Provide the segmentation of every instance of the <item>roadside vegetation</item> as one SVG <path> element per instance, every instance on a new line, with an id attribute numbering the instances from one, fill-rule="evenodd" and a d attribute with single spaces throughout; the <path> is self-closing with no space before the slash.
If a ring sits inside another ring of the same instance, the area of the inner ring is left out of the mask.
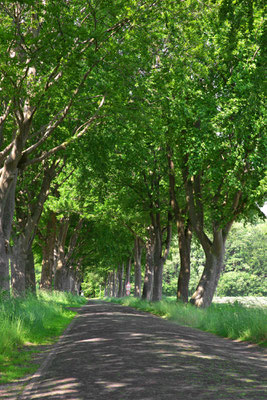
<path id="1" fill-rule="evenodd" d="M 38 345 L 45 345 L 53 343 L 71 321 L 76 313 L 66 307 L 78 307 L 87 302 L 85 298 L 62 292 L 51 292 L 39 291 L 36 297 L 32 295 L 22 298 L 12 298 L 8 299 L 0 298 L 0 383 L 7 383 L 15 380 L 27 374 L 34 373 L 38 365 L 31 363 L 32 355 L 39 350 Z"/>
<path id="2" fill-rule="evenodd" d="M 248 341 L 267 348 L 267 306 L 257 306 L 249 307 L 238 302 L 230 303 L 223 303 L 219 304 L 213 303 L 210 307 L 205 309 L 197 308 L 190 304 L 185 304 L 181 302 L 177 302 L 174 298 L 167 298 L 159 302 L 150 302 L 131 297 L 126 297 L 122 298 L 104 298 L 108 301 L 136 308 L 136 309 L 151 313 L 173 321 L 179 324 L 199 329 L 223 337 L 243 341 Z"/>

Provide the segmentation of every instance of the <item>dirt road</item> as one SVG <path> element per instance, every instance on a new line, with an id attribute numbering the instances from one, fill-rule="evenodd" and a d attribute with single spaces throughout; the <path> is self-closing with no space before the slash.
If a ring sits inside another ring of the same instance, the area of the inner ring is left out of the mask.
<path id="1" fill-rule="evenodd" d="M 189 328 L 183 327 L 176 324 L 130 308 L 98 301 L 90 301 L 82 309 L 71 325 L 37 373 L 33 380 L 25 389 L 20 399 L 27 400 L 37 399 L 42 400 L 116 400 L 191 400 L 267 400 L 266 386 L 266 354 L 263 349 L 242 343 L 237 343 Z"/>

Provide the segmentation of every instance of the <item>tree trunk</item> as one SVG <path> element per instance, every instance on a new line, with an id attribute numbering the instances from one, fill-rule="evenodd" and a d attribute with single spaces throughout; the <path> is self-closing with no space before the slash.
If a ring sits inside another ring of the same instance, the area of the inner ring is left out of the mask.
<path id="1" fill-rule="evenodd" d="M 40 289 L 51 290 L 52 288 L 52 276 L 53 264 L 53 260 L 51 257 L 51 252 L 47 244 L 45 244 L 42 249 L 42 257 L 43 255 L 42 262 L 42 267 L 41 276 Z"/>
<path id="2" fill-rule="evenodd" d="M 196 290 L 192 296 L 190 302 L 198 307 L 208 307 L 211 303 L 217 287 L 221 272 L 223 268 L 225 249 L 225 239 L 222 234 L 222 230 L 216 232 L 214 240 L 208 252 L 206 249 L 205 254 L 206 258 L 204 270 Z"/>
<path id="3" fill-rule="evenodd" d="M 10 288 L 9 275 L 9 263 L 7 251 L 7 245 L 3 231 L 1 221 L 0 222 L 0 293 L 1 295 L 3 291 L 6 295 L 9 295 Z"/>
<path id="4" fill-rule="evenodd" d="M 161 227 L 160 218 L 160 214 L 158 213 L 155 218 L 152 219 L 153 223 L 154 231 L 155 235 L 154 258 L 154 279 L 153 288 L 152 301 L 160 301 L 162 298 L 162 285 L 163 269 L 164 265 L 169 253 L 170 246 L 172 233 L 171 219 L 171 215 L 168 211 L 168 220 L 166 229 L 167 231 L 167 235 L 165 243 L 165 249 L 163 250 L 163 235 Z"/>
<path id="5" fill-rule="evenodd" d="M 80 291 L 81 284 L 80 275 L 78 271 L 73 268 L 69 268 L 69 292 L 73 294 L 74 295 L 79 295 Z"/>
<path id="6" fill-rule="evenodd" d="M 61 283 L 62 286 L 61 291 L 65 292 L 69 292 L 70 288 L 70 273 L 69 268 L 67 268 L 64 266 L 62 270 Z"/>
<path id="7" fill-rule="evenodd" d="M 153 289 L 154 277 L 154 252 L 155 240 L 152 226 L 151 225 L 148 229 L 148 236 L 145 247 L 146 249 L 146 258 L 145 275 L 143 288 L 142 299 L 145 300 L 150 301 L 152 298 Z"/>
<path id="8" fill-rule="evenodd" d="M 44 204 L 48 196 L 51 182 L 55 176 L 57 163 L 53 163 L 50 167 L 49 165 L 44 172 L 41 188 L 37 198 L 35 202 L 29 204 L 29 208 L 25 211 L 22 207 L 17 207 L 16 213 L 17 217 L 17 224 L 15 225 L 16 231 L 12 233 L 14 244 L 11 250 L 10 249 L 12 260 L 12 267 L 11 271 L 12 287 L 14 295 L 24 295 L 23 291 L 26 289 L 26 282 L 18 282 L 18 280 L 25 279 L 26 275 L 25 276 L 26 263 L 28 256 L 28 252 L 30 251 L 36 232 L 37 228 L 42 212 Z M 21 271 L 18 271 L 20 267 Z"/>
<path id="9" fill-rule="evenodd" d="M 71 270 L 70 268 L 69 273 L 70 271 L 69 278 L 69 292 L 73 294 L 75 294 L 75 281 L 76 279 L 75 274 L 72 268 Z"/>
<path id="10" fill-rule="evenodd" d="M 32 246 L 32 242 L 28 243 L 28 238 L 21 234 L 19 237 L 15 238 L 14 243 L 10 251 L 11 267 L 11 276 L 12 292 L 14 296 L 24 296 L 26 292 L 36 293 L 36 283 L 35 276 L 34 259 L 31 244 Z"/>
<path id="11" fill-rule="evenodd" d="M 64 259 L 61 258 L 63 257 L 60 257 L 57 263 L 55 275 L 54 289 L 58 291 L 64 291 L 68 290 L 67 282 L 68 276 L 68 271 L 64 263 Z"/>
<path id="12" fill-rule="evenodd" d="M 236 216 L 235 214 L 242 195 L 240 191 L 237 192 L 235 197 L 231 206 L 232 212 L 232 218 L 224 224 L 223 229 L 219 221 L 213 221 L 212 227 L 213 229 L 213 237 L 212 242 L 205 232 L 204 225 L 205 220 L 204 215 L 204 209 L 202 201 L 202 195 L 201 174 L 191 177 L 186 166 L 183 171 L 183 177 L 185 184 L 189 209 L 190 220 L 193 228 L 205 253 L 206 260 L 204 270 L 196 290 L 190 300 L 190 302 L 198 307 L 208 307 L 212 302 L 223 266 L 226 240 Z"/>
<path id="13" fill-rule="evenodd" d="M 161 256 L 158 249 L 155 249 L 154 256 L 154 277 L 153 288 L 152 301 L 160 301 L 162 298 L 162 287 L 163 269 L 165 261 Z"/>
<path id="14" fill-rule="evenodd" d="M 35 276 L 34 259 L 32 248 L 30 248 L 30 249 L 28 252 L 26 261 L 25 266 L 25 287 L 26 293 L 31 293 L 35 295 L 36 295 L 36 280 Z"/>
<path id="15" fill-rule="evenodd" d="M 141 239 L 138 237 L 135 238 L 134 247 L 134 258 L 135 278 L 135 297 L 141 297 L 141 260 L 142 252 Z"/>
<path id="16" fill-rule="evenodd" d="M 184 223 L 179 223 L 178 226 L 179 253 L 180 255 L 180 270 L 178 279 L 177 292 L 177 300 L 180 300 L 186 303 L 188 302 L 188 295 L 190 275 L 190 257 L 191 247 L 192 233 L 189 228 L 184 226 Z"/>
<path id="17" fill-rule="evenodd" d="M 116 297 L 120 297 L 119 298 L 123 296 L 123 282 L 124 268 L 124 264 L 122 263 L 123 264 L 118 267 L 118 296 Z"/>
<path id="18" fill-rule="evenodd" d="M 0 212 L 0 275 L 0 292 L 4 291 L 6 295 L 9 295 L 10 289 L 9 264 L 9 241 L 10 237 L 15 205 L 15 192 L 17 180 L 17 168 L 14 173 L 9 180 L 10 185 L 7 191 L 6 197 L 3 202 L 2 206 L 2 210 Z"/>
<path id="19" fill-rule="evenodd" d="M 116 297 L 117 291 L 117 275 L 115 270 L 113 270 L 113 277 L 112 275 L 113 279 L 112 286 L 113 290 L 112 293 L 112 297 Z"/>
<path id="20" fill-rule="evenodd" d="M 108 296 L 111 297 L 113 296 L 113 272 L 110 272 L 109 275 L 109 279 L 108 292 Z"/>
<path id="21" fill-rule="evenodd" d="M 67 234 L 69 227 L 69 219 L 67 218 L 62 218 L 60 222 L 60 229 L 59 234 L 57 240 L 57 253 L 56 257 L 57 261 L 55 275 L 55 279 L 54 286 L 55 290 L 62 291 L 64 290 L 65 280 L 66 280 L 65 253 L 65 246 Z"/>
<path id="22" fill-rule="evenodd" d="M 26 287 L 25 286 L 26 281 L 25 280 L 25 273 L 26 273 L 25 269 L 27 257 L 27 250 L 25 247 L 24 239 L 22 235 L 20 237 L 16 238 L 10 254 L 11 254 L 11 279 L 12 293 L 14 297 L 20 296 L 24 296 Z"/>
<path id="23" fill-rule="evenodd" d="M 75 281 L 74 290 L 73 294 L 78 295 L 80 294 L 81 286 L 81 281 L 80 276 L 76 277 L 78 276 L 75 276 Z"/>
<path id="24" fill-rule="evenodd" d="M 170 145 L 167 145 L 167 155 L 169 171 L 169 188 L 170 202 L 176 222 L 177 228 L 179 245 L 180 263 L 180 271 L 178 279 L 177 290 L 177 300 L 180 300 L 184 302 L 188 302 L 188 291 L 190 276 L 190 259 L 191 243 L 192 235 L 189 221 L 186 221 L 184 215 L 188 215 L 188 207 L 182 211 L 178 203 L 177 196 L 176 180 L 174 163 L 172 155 L 172 151 Z"/>
<path id="25" fill-rule="evenodd" d="M 132 261 L 131 257 L 129 257 L 128 264 L 126 270 L 124 282 L 123 289 L 123 296 L 126 296 L 126 286 L 128 282 L 130 282 L 131 269 L 132 265 Z"/>
<path id="26" fill-rule="evenodd" d="M 107 295 L 106 293 L 107 297 L 111 297 L 111 280 L 110 273 L 108 274 L 107 283 L 107 290 L 106 288 Z"/>
<path id="27" fill-rule="evenodd" d="M 42 262 L 42 267 L 40 287 L 41 289 L 50 290 L 52 289 L 52 281 L 54 261 L 54 253 L 56 237 L 56 215 L 54 212 L 50 212 L 48 221 L 46 234 L 44 240 L 44 244 L 42 247 L 42 253 L 43 257 Z"/>

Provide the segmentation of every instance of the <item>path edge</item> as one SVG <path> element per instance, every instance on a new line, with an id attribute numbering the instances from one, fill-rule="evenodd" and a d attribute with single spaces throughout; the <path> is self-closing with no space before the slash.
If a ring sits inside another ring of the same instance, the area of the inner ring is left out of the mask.
<path id="1" fill-rule="evenodd" d="M 37 370 L 31 377 L 21 393 L 21 394 L 18 395 L 17 400 L 26 400 L 29 398 L 27 397 L 34 389 L 34 387 L 38 379 L 41 375 L 43 371 L 47 368 L 53 359 L 58 348 L 61 344 L 63 341 L 65 336 L 72 328 L 77 319 L 81 316 L 81 313 L 77 312 L 77 313 L 67 327 L 59 337 L 59 338 L 51 350 L 46 357 L 45 357 L 40 366 Z M 85 306 L 88 304 L 86 304 L 79 309 L 81 309 Z"/>

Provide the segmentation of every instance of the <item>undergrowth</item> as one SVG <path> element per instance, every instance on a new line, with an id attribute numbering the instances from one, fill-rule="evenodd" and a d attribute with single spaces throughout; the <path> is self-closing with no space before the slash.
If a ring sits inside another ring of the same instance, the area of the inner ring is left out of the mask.
<path id="1" fill-rule="evenodd" d="M 12 381 L 19 378 L 27 373 L 33 373 L 38 366 L 30 364 L 31 357 L 37 345 L 51 344 L 60 335 L 76 314 L 76 313 L 65 307 L 79 307 L 87 301 L 83 298 L 78 296 L 74 296 L 69 293 L 40 291 L 36 296 L 30 295 L 24 298 L 0 298 L 0 383 L 4 383 Z"/>
<path id="2" fill-rule="evenodd" d="M 119 298 L 121 299 L 107 298 L 105 300 L 136 308 L 168 319 L 183 325 L 195 328 L 212 333 L 219 336 L 242 341 L 248 341 L 267 348 L 267 309 L 262 307 L 249 308 L 236 302 L 233 304 L 213 304 L 209 307 L 205 309 L 199 309 L 190 304 L 185 304 L 171 300 L 166 299 L 159 302 L 149 302 L 131 297 Z"/>

